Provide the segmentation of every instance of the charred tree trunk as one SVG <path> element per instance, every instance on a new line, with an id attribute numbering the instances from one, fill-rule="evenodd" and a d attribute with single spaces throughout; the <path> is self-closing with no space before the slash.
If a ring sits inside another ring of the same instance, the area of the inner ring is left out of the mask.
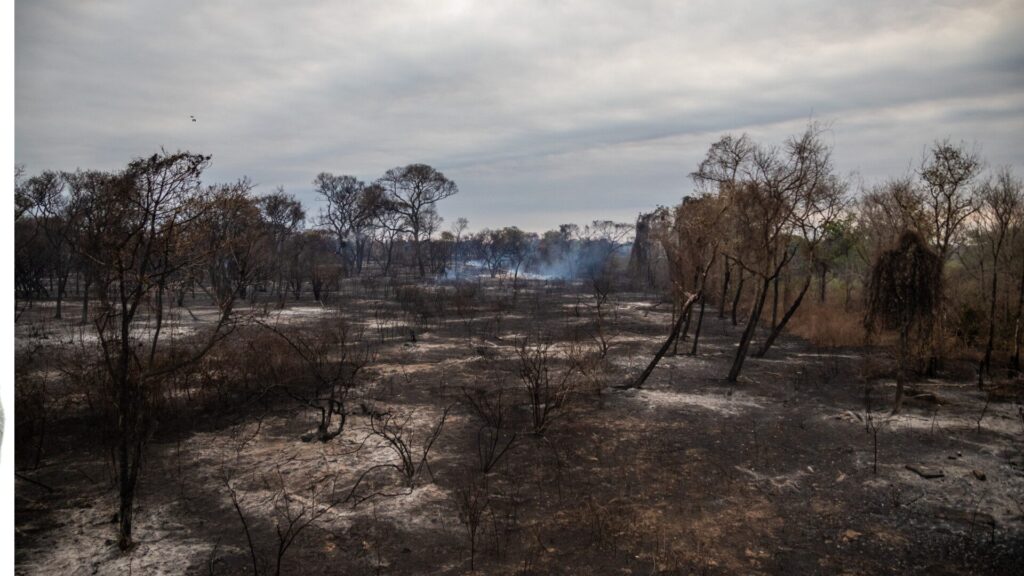
<path id="1" fill-rule="evenodd" d="M 738 325 L 737 312 L 738 306 L 741 298 L 744 285 L 744 271 L 741 267 L 738 284 L 732 304 L 731 309 L 731 322 L 734 327 Z"/>
<path id="2" fill-rule="evenodd" d="M 677 340 L 689 311 L 699 295 L 695 294 L 689 297 L 684 306 L 684 310 L 679 314 L 675 323 L 669 336 L 657 352 L 652 360 L 638 378 L 631 384 L 623 387 L 626 388 L 641 388 L 645 382 L 672 345 Z"/>
<path id="3" fill-rule="evenodd" d="M 91 275 L 87 274 L 84 281 L 84 285 L 81 294 L 81 314 L 80 323 L 85 326 L 89 320 L 89 293 L 92 280 Z"/>
<path id="4" fill-rule="evenodd" d="M 678 355 L 678 346 L 680 341 L 686 341 L 692 315 L 692 305 L 688 305 L 684 304 L 684 310 L 681 315 L 684 321 L 678 336 L 675 340 L 673 348 L 673 355 Z"/>
<path id="5" fill-rule="evenodd" d="M 940 369 L 942 369 L 944 358 L 944 343 L 945 317 L 946 313 L 945 304 L 945 288 L 940 284 L 937 301 L 938 310 L 935 316 L 935 323 L 930 335 L 931 343 L 931 352 L 926 365 L 926 375 L 929 377 L 936 377 Z M 941 262 L 945 262 L 944 258 Z"/>
<path id="6" fill-rule="evenodd" d="M 62 319 L 63 303 L 69 276 L 69 273 L 58 274 L 57 286 L 56 303 L 55 319 Z"/>
<path id="7" fill-rule="evenodd" d="M 131 360 L 134 354 L 130 337 L 131 326 L 140 298 L 138 293 L 131 295 L 131 301 L 123 290 L 126 282 L 121 280 L 122 292 L 120 310 L 119 340 L 117 344 L 117 367 L 114 373 L 118 390 L 118 419 L 119 435 L 117 452 L 119 472 L 119 510 L 118 514 L 119 530 L 118 546 L 122 550 L 129 550 L 133 545 L 132 535 L 133 505 L 141 459 L 144 436 L 141 429 L 142 409 L 142 388 L 138 375 L 131 374 Z"/>
<path id="8" fill-rule="evenodd" d="M 810 287 L 812 277 L 808 276 L 797 297 L 792 304 L 786 311 L 778 325 L 773 328 L 769 336 L 757 351 L 754 356 L 759 358 L 764 357 L 776 340 L 797 310 Z"/>
<path id="9" fill-rule="evenodd" d="M 150 365 L 153 365 L 162 328 L 163 320 L 163 300 L 165 289 L 165 282 L 161 280 L 158 285 L 156 296 L 156 309 L 155 328 L 150 351 L 149 360 Z"/>
<path id="10" fill-rule="evenodd" d="M 357 233 L 356 239 L 355 270 L 357 276 L 361 276 L 365 257 L 366 238 L 358 234 Z"/>
<path id="11" fill-rule="evenodd" d="M 909 327 L 905 326 L 900 329 L 897 364 L 896 391 L 893 408 L 891 414 L 896 415 L 901 411 L 904 392 L 906 365 L 908 356 L 909 336 Z"/>
<path id="12" fill-rule="evenodd" d="M 772 284 L 773 288 L 771 326 L 774 331 L 777 325 L 779 302 L 780 298 L 779 293 L 779 287 L 780 277 L 776 276 Z"/>
<path id="13" fill-rule="evenodd" d="M 414 252 L 417 263 L 419 278 L 426 278 L 426 267 L 424 262 L 422 246 L 423 242 L 419 237 L 419 232 L 414 230 Z"/>
<path id="14" fill-rule="evenodd" d="M 773 278 L 769 277 L 764 279 L 743 333 L 731 368 L 727 378 L 729 382 L 733 383 L 737 382 L 741 370 L 749 349 L 749 346 L 762 313 Z"/>
<path id="15" fill-rule="evenodd" d="M 821 264 L 820 276 L 819 280 L 820 284 L 820 289 L 819 302 L 823 304 L 826 303 L 827 296 L 828 270 L 827 266 Z"/>
<path id="16" fill-rule="evenodd" d="M 979 387 L 983 385 L 985 377 L 989 375 L 991 368 L 991 362 L 994 345 L 997 309 L 998 289 L 998 280 L 999 274 L 998 261 L 1001 250 L 1002 236 L 1000 236 L 994 254 L 990 299 L 990 305 L 988 334 L 985 352 L 979 371 Z"/>
<path id="17" fill-rule="evenodd" d="M 724 319 L 727 302 L 729 284 L 731 275 L 731 267 L 727 258 L 724 263 L 724 270 L 721 297 L 719 302 L 718 319 Z"/>
<path id="18" fill-rule="evenodd" d="M 706 304 L 706 298 L 702 295 L 700 299 L 700 308 L 697 323 L 694 334 L 694 338 L 690 353 L 692 355 L 697 355 L 699 341 Z"/>
<path id="19" fill-rule="evenodd" d="M 1023 264 L 1018 293 L 1018 299 L 1015 323 L 1014 340 L 1014 352 L 1011 363 L 1013 370 L 1020 373 L 1021 367 L 1020 361 L 1022 344 L 1024 341 L 1024 266 Z"/>

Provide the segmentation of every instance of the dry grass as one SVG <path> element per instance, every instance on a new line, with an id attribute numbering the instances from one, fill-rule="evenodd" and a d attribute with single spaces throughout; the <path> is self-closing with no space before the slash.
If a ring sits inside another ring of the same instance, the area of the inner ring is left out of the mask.
<path id="1" fill-rule="evenodd" d="M 863 312 L 855 308 L 845 312 L 842 307 L 814 302 L 807 302 L 800 307 L 787 326 L 788 332 L 806 340 L 819 347 L 845 347 L 860 346 L 865 343 L 866 332 L 864 327 Z"/>

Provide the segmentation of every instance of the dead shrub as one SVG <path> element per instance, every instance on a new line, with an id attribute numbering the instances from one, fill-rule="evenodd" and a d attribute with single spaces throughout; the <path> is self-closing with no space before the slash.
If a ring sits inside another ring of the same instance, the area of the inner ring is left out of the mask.
<path id="1" fill-rule="evenodd" d="M 467 338 L 471 338 L 473 333 L 473 325 L 480 312 L 480 307 L 482 292 L 479 282 L 457 281 L 454 286 L 454 294 L 452 298 L 452 303 L 455 309 L 457 315 L 462 322 L 466 331 Z"/>
<path id="2" fill-rule="evenodd" d="M 476 437 L 477 454 L 480 471 L 485 474 L 491 472 L 498 463 L 514 445 L 519 435 L 510 425 L 511 413 L 509 403 L 505 398 L 505 389 L 500 387 L 495 393 L 479 389 L 471 390 L 463 388 L 463 402 L 480 422 Z"/>
<path id="3" fill-rule="evenodd" d="M 538 338 L 531 341 L 528 337 L 516 341 L 516 351 L 519 362 L 518 374 L 524 386 L 531 411 L 531 421 L 533 434 L 542 435 L 552 422 L 564 409 L 577 384 L 578 363 L 573 361 L 571 351 L 561 355 L 553 352 L 550 339 Z"/>
<path id="4" fill-rule="evenodd" d="M 488 510 L 490 502 L 490 496 L 488 488 L 487 476 L 483 474 L 466 474 L 462 484 L 455 490 L 454 496 L 459 512 L 459 520 L 466 529 L 470 560 L 470 571 L 475 570 L 475 565 L 479 533 L 484 520 L 484 514 Z"/>
<path id="5" fill-rule="evenodd" d="M 258 527 L 244 509 L 247 504 L 236 488 L 237 482 L 232 479 L 230 473 L 225 470 L 222 476 L 222 482 L 230 498 L 234 510 L 243 530 L 254 575 L 271 574 L 278 576 L 282 573 L 286 553 L 304 531 L 333 509 L 336 503 L 332 498 L 334 487 L 312 483 L 303 491 L 294 491 L 288 488 L 279 469 L 272 475 L 264 475 L 258 480 L 263 487 L 271 493 L 269 500 L 273 519 L 274 535 L 273 540 L 254 530 Z M 273 553 L 263 552 L 269 547 Z M 258 481 L 254 476 L 252 482 Z M 268 546 L 267 541 L 274 542 Z"/>
<path id="6" fill-rule="evenodd" d="M 445 317 L 447 307 L 447 292 L 443 290 L 435 290 L 428 287 L 417 285 L 404 285 L 396 289 L 395 298 L 402 311 L 414 318 L 420 330 L 425 330 L 431 327 L 437 318 Z"/>
<path id="7" fill-rule="evenodd" d="M 371 430 L 368 437 L 375 437 L 382 441 L 381 445 L 395 456 L 395 461 L 375 465 L 363 472 L 356 480 L 345 499 L 356 505 L 375 496 L 392 496 L 380 489 L 371 489 L 370 493 L 362 496 L 357 494 L 357 490 L 370 475 L 379 470 L 392 470 L 398 472 L 407 489 L 411 492 L 421 471 L 424 467 L 429 471 L 428 457 L 430 452 L 441 433 L 453 404 L 445 408 L 436 424 L 417 441 L 409 425 L 416 413 L 400 417 L 389 411 L 369 411 L 369 425 Z"/>
<path id="8" fill-rule="evenodd" d="M 291 397 L 309 409 L 319 413 L 319 422 L 316 430 L 304 435 L 301 439 L 308 441 L 315 438 L 322 442 L 326 442 L 338 436 L 343 432 L 348 414 L 347 404 L 349 393 L 356 384 L 358 374 L 370 361 L 370 350 L 358 333 L 352 329 L 340 318 L 329 318 L 312 329 L 261 322 L 262 326 L 283 340 L 299 360 L 302 368 L 299 372 L 278 372 L 279 368 L 287 367 L 288 357 L 278 359 L 285 366 L 269 365 L 270 370 L 275 376 L 274 380 Z"/>

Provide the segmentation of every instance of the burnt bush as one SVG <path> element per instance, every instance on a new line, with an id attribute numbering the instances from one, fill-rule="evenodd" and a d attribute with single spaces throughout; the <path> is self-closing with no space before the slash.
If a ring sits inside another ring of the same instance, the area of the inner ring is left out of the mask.
<path id="1" fill-rule="evenodd" d="M 348 398 L 360 372 L 370 362 L 371 350 L 359 331 L 351 327 L 341 317 L 329 317 L 313 327 L 284 325 L 259 322 L 263 327 L 286 344 L 291 354 L 270 362 L 268 366 L 277 384 L 282 391 L 306 408 L 318 414 L 317 428 L 303 436 L 304 441 L 315 439 L 325 443 L 343 433 L 348 413 Z M 282 371 L 280 364 L 286 365 L 293 361 L 300 365 L 299 371 Z"/>
<path id="2" fill-rule="evenodd" d="M 518 360 L 518 375 L 523 384 L 527 398 L 527 403 L 530 408 L 532 432 L 537 435 L 542 435 L 556 418 L 562 414 L 577 386 L 578 365 L 571 350 L 560 354 L 553 349 L 551 340 L 542 337 L 534 339 L 524 338 L 516 342 L 516 352 Z"/>
<path id="3" fill-rule="evenodd" d="M 477 430 L 475 442 L 478 461 L 480 471 L 485 474 L 491 472 L 514 445 L 518 438 L 518 434 L 513 418 L 512 402 L 502 386 L 492 393 L 482 389 L 463 389 L 463 403 L 478 421 L 479 426 Z"/>

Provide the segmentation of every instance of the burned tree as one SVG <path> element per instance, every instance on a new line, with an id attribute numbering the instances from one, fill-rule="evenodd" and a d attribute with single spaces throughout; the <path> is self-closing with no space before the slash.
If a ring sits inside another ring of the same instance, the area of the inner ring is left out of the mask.
<path id="1" fill-rule="evenodd" d="M 504 228 L 500 232 L 504 257 L 513 276 L 513 290 L 516 288 L 520 270 L 526 261 L 528 261 L 535 250 L 538 239 L 536 234 L 525 232 L 513 226 Z"/>
<path id="2" fill-rule="evenodd" d="M 805 279 L 801 289 L 791 304 L 785 311 L 780 321 L 776 322 L 773 309 L 773 326 L 768 336 L 761 344 L 754 355 L 763 358 L 781 334 L 802 303 L 816 271 L 821 271 L 821 297 L 824 301 L 826 277 L 828 265 L 823 246 L 827 241 L 838 236 L 837 224 L 845 206 L 846 184 L 831 174 L 821 178 L 818 184 L 797 197 L 792 218 L 794 230 L 794 241 L 806 264 Z M 775 294 L 778 295 L 778 277 L 775 282 Z"/>
<path id="3" fill-rule="evenodd" d="M 377 184 L 371 184 L 364 189 L 362 203 L 370 221 L 368 228 L 370 239 L 368 246 L 368 256 L 374 260 L 378 265 L 382 274 L 386 276 L 390 274 L 394 260 L 396 246 L 404 240 L 408 233 L 405 225 L 403 216 L 397 211 L 395 203 L 390 199 L 385 189 Z"/>
<path id="4" fill-rule="evenodd" d="M 489 393 L 483 389 L 463 389 L 464 403 L 481 423 L 477 433 L 477 451 L 481 473 L 488 474 L 512 447 L 517 440 L 518 434 L 509 424 L 511 413 L 510 402 L 504 398 L 505 388 L 499 387 L 495 392 Z"/>
<path id="5" fill-rule="evenodd" d="M 928 342 L 938 309 L 941 295 L 942 269 L 942 260 L 916 232 L 906 231 L 896 247 L 883 253 L 873 267 L 869 288 L 868 311 L 865 324 L 869 334 L 880 328 L 898 331 L 896 393 L 892 414 L 898 414 L 901 408 L 907 367 L 910 357 L 912 344 L 922 344 Z"/>
<path id="6" fill-rule="evenodd" d="M 685 329 L 685 325 L 694 305 L 703 298 L 708 275 L 718 257 L 721 238 L 718 228 L 725 209 L 719 197 L 706 195 L 698 198 L 686 198 L 676 211 L 672 227 L 658 233 L 660 243 L 667 256 L 673 295 L 677 303 L 678 315 L 666 340 L 656 353 L 644 371 L 631 383 L 623 387 L 641 388 L 661 359 L 678 340 Z"/>
<path id="7" fill-rule="evenodd" d="M 62 319 L 62 306 L 66 292 L 68 281 L 75 265 L 75 245 L 77 241 L 78 213 L 79 203 L 70 201 L 69 196 L 66 192 L 67 179 L 61 174 L 48 171 L 27 180 L 23 187 L 22 205 L 19 210 L 28 209 L 33 218 L 36 231 L 44 242 L 43 247 L 42 262 L 49 277 L 50 292 L 55 296 L 55 319 Z M 26 191 L 29 202 L 24 203 Z"/>
<path id="8" fill-rule="evenodd" d="M 221 314 L 208 340 L 197 348 L 160 355 L 160 330 L 145 327 L 151 317 L 159 320 L 162 301 L 159 295 L 171 277 L 201 263 L 207 252 L 194 242 L 194 232 L 217 211 L 208 191 L 200 188 L 199 177 L 209 160 L 207 156 L 179 152 L 135 160 L 122 172 L 97 189 L 91 203 L 97 223 L 97 236 L 82 243 L 101 280 L 97 288 L 99 314 L 95 320 L 102 355 L 101 363 L 109 382 L 111 400 L 116 407 L 115 446 L 119 492 L 119 547 L 125 551 L 133 546 L 132 524 L 136 489 L 143 463 L 144 449 L 156 426 L 151 409 L 161 381 L 175 371 L 201 358 L 229 330 L 235 290 L 228 291 L 217 303 Z"/>
<path id="9" fill-rule="evenodd" d="M 279 187 L 275 192 L 258 198 L 258 204 L 261 218 L 266 229 L 267 239 L 272 257 L 270 261 L 279 304 L 283 307 L 285 296 L 285 274 L 288 263 L 286 256 L 286 247 L 290 239 L 297 233 L 301 232 L 305 217 L 305 213 L 301 204 L 291 195 L 285 193 L 283 188 Z"/>
<path id="10" fill-rule="evenodd" d="M 190 237 L 193 245 L 202 247 L 206 255 L 205 261 L 209 290 L 215 303 L 236 297 L 245 298 L 249 291 L 250 284 L 258 278 L 265 279 L 267 272 L 274 266 L 271 262 L 274 250 L 265 234 L 266 229 L 260 215 L 259 202 L 250 195 L 251 185 L 245 178 L 236 183 L 209 189 L 212 209 L 200 219 Z M 183 270 L 198 277 L 198 271 Z"/>

